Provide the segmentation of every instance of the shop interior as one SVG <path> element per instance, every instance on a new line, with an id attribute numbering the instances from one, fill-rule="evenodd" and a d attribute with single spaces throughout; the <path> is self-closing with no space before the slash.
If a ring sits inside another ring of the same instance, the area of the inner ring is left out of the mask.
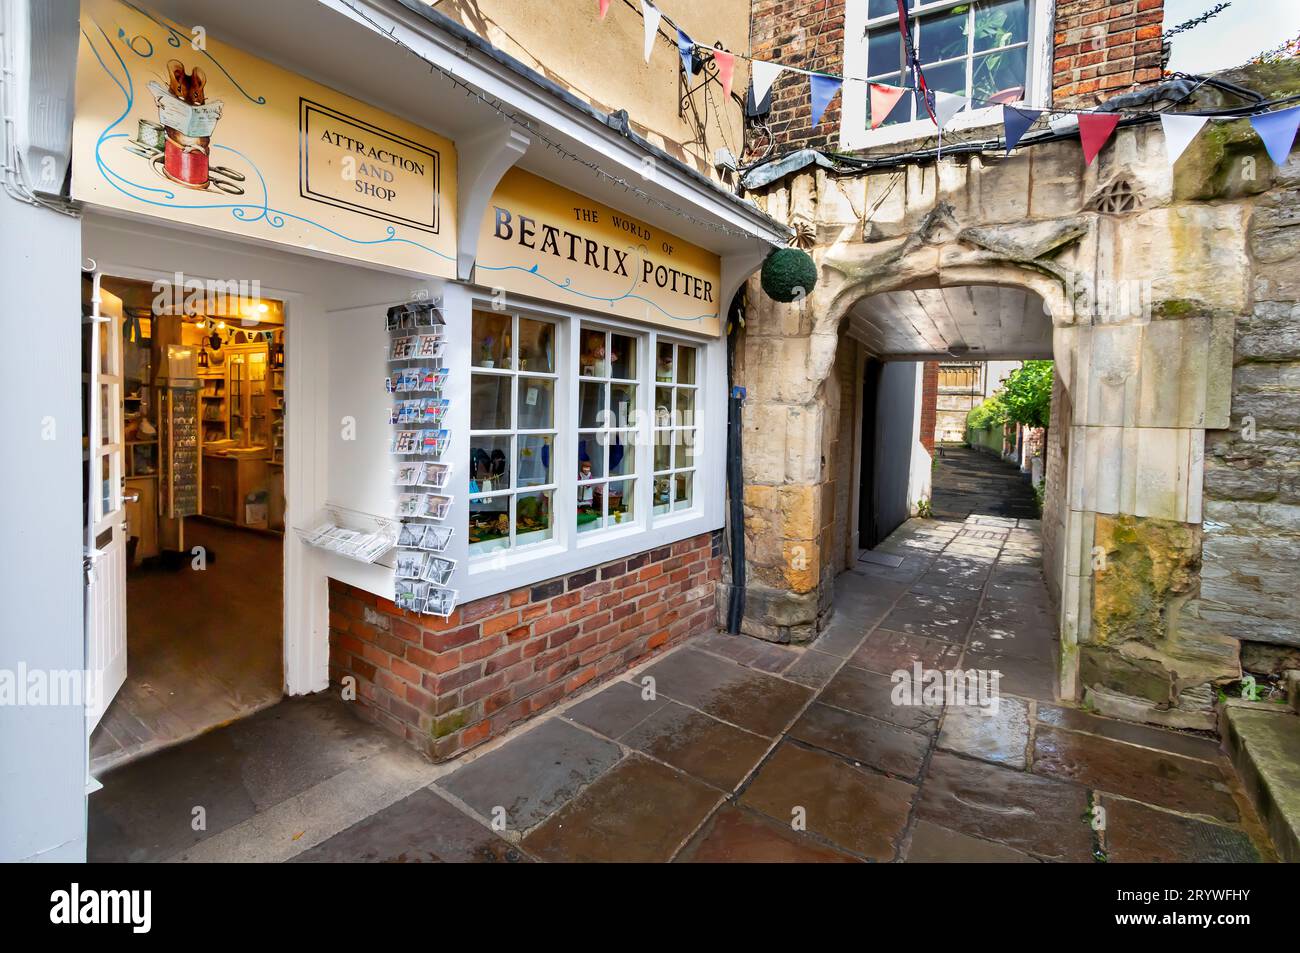
<path id="1" fill-rule="evenodd" d="M 280 701 L 283 693 L 283 595 L 285 507 L 285 318 L 283 302 L 235 293 L 161 294 L 152 282 L 103 277 L 99 313 L 113 316 L 106 329 L 121 335 L 123 381 L 114 402 L 122 421 L 123 461 L 121 478 L 127 530 L 126 610 L 127 678 L 90 738 L 92 774 L 186 739 Z"/>

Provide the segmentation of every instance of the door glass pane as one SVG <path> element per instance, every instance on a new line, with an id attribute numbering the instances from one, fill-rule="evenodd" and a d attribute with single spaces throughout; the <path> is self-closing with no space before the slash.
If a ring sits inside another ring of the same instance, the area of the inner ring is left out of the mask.
<path id="1" fill-rule="evenodd" d="M 553 437 L 549 435 L 519 435 L 518 442 L 517 485 L 521 487 L 546 485 L 553 482 L 551 467 L 553 447 Z"/>
<path id="2" fill-rule="evenodd" d="M 469 552 L 474 555 L 509 548 L 509 512 L 510 495 L 504 494 L 482 498 L 471 498 L 469 502 Z"/>
<path id="3" fill-rule="evenodd" d="M 674 348 L 671 343 L 659 342 L 656 348 L 656 382 L 671 382 L 673 378 L 673 362 Z"/>
<path id="4" fill-rule="evenodd" d="M 605 409 L 607 385 L 603 383 L 587 382 L 579 382 L 579 428 L 590 428 L 606 426 L 603 413 Z"/>
<path id="5" fill-rule="evenodd" d="M 678 353 L 677 382 L 685 384 L 696 384 L 696 349 L 688 346 L 678 346 Z"/>
<path id="6" fill-rule="evenodd" d="M 581 480 L 599 478 L 605 476 L 605 447 L 606 435 L 602 433 L 579 433 L 578 438 L 578 457 L 576 471 L 576 479 Z"/>
<path id="7" fill-rule="evenodd" d="M 112 386 L 108 384 L 100 384 L 100 419 L 101 445 L 106 445 L 113 442 L 113 413 Z"/>
<path id="8" fill-rule="evenodd" d="M 992 49 L 1026 41 L 1028 34 L 1028 19 L 1027 0 L 991 0 L 991 2 L 982 2 L 976 5 L 974 47 L 976 52 Z"/>
<path id="9" fill-rule="evenodd" d="M 475 366 L 490 368 L 502 368 L 509 367 L 511 315 L 502 313 L 474 311 L 472 322 L 472 358 Z"/>
<path id="10" fill-rule="evenodd" d="M 634 510 L 634 480 L 619 480 L 610 482 L 605 488 L 608 494 L 607 503 L 607 525 L 612 526 L 632 521 L 635 515 Z"/>
<path id="11" fill-rule="evenodd" d="M 102 454 L 101 459 L 101 478 L 100 513 L 101 517 L 113 510 L 112 499 L 112 477 L 110 461 L 111 454 Z"/>
<path id="12" fill-rule="evenodd" d="M 485 493 L 511 488 L 509 463 L 512 437 L 508 436 L 471 436 L 470 465 L 470 493 Z"/>
<path id="13" fill-rule="evenodd" d="M 521 430 L 548 429 L 554 427 L 554 380 L 549 378 L 520 377 L 518 384 L 518 410 L 517 427 Z"/>
<path id="14" fill-rule="evenodd" d="M 555 372 L 555 326 L 547 322 L 543 322 L 521 317 L 519 321 L 519 371 L 551 373 Z"/>
<path id="15" fill-rule="evenodd" d="M 552 515 L 553 491 L 544 491 L 519 494 L 515 502 L 515 523 L 516 545 L 520 546 L 543 541 L 553 538 Z"/>
<path id="16" fill-rule="evenodd" d="M 956 57 L 964 57 L 967 53 L 968 5 L 963 4 L 949 11 L 919 19 L 918 39 L 919 55 L 923 65 Z M 934 86 L 927 71 L 926 77 L 928 85 Z"/>
<path id="17" fill-rule="evenodd" d="M 472 430 L 506 430 L 511 428 L 510 409 L 511 377 L 506 375 L 473 374 L 471 378 L 470 426 Z"/>
<path id="18" fill-rule="evenodd" d="M 637 342 L 635 338 L 617 334 L 611 334 L 611 377 L 622 379 L 634 379 L 636 375 Z"/>

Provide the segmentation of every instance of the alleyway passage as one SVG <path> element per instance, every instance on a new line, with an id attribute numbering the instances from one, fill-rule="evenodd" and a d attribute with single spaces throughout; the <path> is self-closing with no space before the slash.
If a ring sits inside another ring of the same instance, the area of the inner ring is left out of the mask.
<path id="1" fill-rule="evenodd" d="M 448 765 L 431 765 L 381 731 L 363 724 L 327 693 L 291 702 L 109 775 L 91 802 L 91 859 L 717 861 L 1196 861 L 1273 859 L 1260 828 L 1214 739 L 1108 720 L 1053 703 L 1054 631 L 1038 569 L 1037 521 L 973 515 L 961 521 L 909 521 L 875 552 L 893 565 L 864 562 L 838 580 L 834 620 L 810 650 L 719 634 L 695 640 L 495 744 Z M 996 670 L 1003 676 L 995 715 L 969 705 L 893 703 L 891 673 L 926 667 Z M 193 805 L 205 805 L 207 830 L 192 831 Z"/>
<path id="2" fill-rule="evenodd" d="M 1033 490 L 1027 477 L 1015 466 L 984 453 L 963 446 L 943 445 L 937 448 L 937 463 L 932 476 L 932 500 L 934 516 L 939 519 L 964 520 L 972 514 L 1007 517 L 1018 519 L 1033 519 L 1037 514 Z"/>

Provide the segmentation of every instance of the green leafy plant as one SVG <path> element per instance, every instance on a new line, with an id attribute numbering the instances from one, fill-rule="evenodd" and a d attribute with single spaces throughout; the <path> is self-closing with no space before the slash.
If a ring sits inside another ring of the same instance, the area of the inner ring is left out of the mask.
<path id="1" fill-rule="evenodd" d="M 1030 427 L 1046 428 L 1049 422 L 1054 369 L 1052 361 L 1025 361 L 1024 365 L 1011 373 L 999 393 L 1006 412 L 1006 420 Z"/>
<path id="2" fill-rule="evenodd" d="M 933 514 L 932 501 L 927 498 L 922 498 L 917 501 L 917 516 L 921 518 L 931 518 Z"/>

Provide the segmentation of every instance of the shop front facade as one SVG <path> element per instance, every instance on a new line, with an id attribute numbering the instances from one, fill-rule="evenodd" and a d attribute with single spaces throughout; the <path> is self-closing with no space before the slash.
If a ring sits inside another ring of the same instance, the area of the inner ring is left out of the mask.
<path id="1" fill-rule="evenodd" d="M 47 316 L 22 359 L 6 358 L 6 401 L 36 416 L 4 422 L 13 447 L 30 462 L 6 495 L 9 527 L 32 543 L 4 576 L 7 594 L 26 604 L 6 624 L 4 669 L 85 673 L 85 704 L 11 708 L 5 715 L 6 773 L 4 857 L 53 859 L 85 856 L 85 800 L 96 788 L 93 734 L 112 727 L 142 663 L 141 626 L 222 639 L 254 617 L 271 633 L 277 696 L 332 690 L 433 758 L 449 758 L 654 653 L 715 626 L 725 495 L 728 304 L 786 230 L 698 171 L 421 3 L 295 1 L 256 11 L 188 2 L 55 4 L 45 19 L 6 6 L 9 21 L 77 79 L 67 101 L 72 135 L 54 185 L 31 176 L 39 152 L 59 158 L 58 140 L 6 143 L 30 175 L 4 204 L 6 327 Z M 28 85 L 53 82 L 33 67 Z"/>

